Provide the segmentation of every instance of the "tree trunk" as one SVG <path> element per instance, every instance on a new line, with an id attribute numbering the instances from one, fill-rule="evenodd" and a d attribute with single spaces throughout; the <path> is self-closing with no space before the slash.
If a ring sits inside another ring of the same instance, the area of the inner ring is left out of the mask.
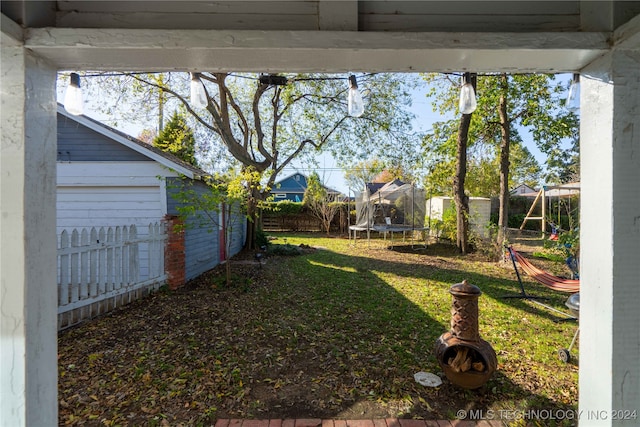
<path id="1" fill-rule="evenodd" d="M 468 219 L 469 210 L 468 201 L 468 197 L 465 193 L 464 187 L 467 169 L 467 155 L 468 135 L 471 119 L 471 114 L 463 114 L 461 118 L 458 136 L 457 152 L 456 171 L 454 178 L 454 185 L 453 189 L 454 199 L 456 205 L 457 221 L 457 246 L 461 254 L 468 254 L 468 236 L 469 232 Z"/>
<path id="2" fill-rule="evenodd" d="M 509 121 L 507 103 L 508 79 L 506 74 L 502 74 L 501 79 L 501 84 L 502 94 L 500 98 L 499 108 L 498 112 L 499 114 L 501 130 L 500 173 L 499 213 L 497 243 L 501 247 L 504 243 L 505 237 L 505 232 L 508 225 L 509 182 L 508 184 L 510 164 L 509 160 L 510 150 L 510 136 Z"/>
<path id="3" fill-rule="evenodd" d="M 247 234 L 244 249 L 249 250 L 256 250 L 256 237 L 258 228 L 261 224 L 261 219 L 259 215 L 258 205 L 258 201 L 263 198 L 258 189 L 251 189 L 247 204 Z"/>
<path id="4" fill-rule="evenodd" d="M 471 121 L 472 113 L 470 114 L 462 114 L 459 128 L 457 146 L 456 173 L 454 179 L 453 193 L 456 206 L 457 218 L 457 246 L 461 254 L 467 254 L 469 250 L 469 226 L 468 222 L 469 214 L 469 199 L 465 192 L 465 183 L 467 168 L 467 157 L 468 135 Z M 466 73 L 465 79 L 471 82 L 475 91 L 476 83 L 476 75 L 471 73 Z"/>

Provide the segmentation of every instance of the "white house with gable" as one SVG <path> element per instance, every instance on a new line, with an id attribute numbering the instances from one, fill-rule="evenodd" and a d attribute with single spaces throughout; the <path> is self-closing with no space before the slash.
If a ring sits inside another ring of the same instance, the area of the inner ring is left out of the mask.
<path id="1" fill-rule="evenodd" d="M 206 172 L 150 145 L 86 116 L 73 116 L 59 104 L 57 114 L 57 178 L 56 227 L 58 236 L 64 230 L 97 227 L 117 227 L 136 225 L 139 237 L 146 235 L 150 224 L 169 221 L 179 215 L 178 209 L 179 203 L 172 195 L 180 189 L 171 183 L 183 179 L 191 181 L 195 190 L 201 192 L 208 191 L 201 179 Z M 185 230 L 184 277 L 180 277 L 180 282 L 194 278 L 240 250 L 244 242 L 244 227 L 238 227 L 225 237 L 221 232 L 222 220 L 217 224 L 193 224 Z M 230 239 L 230 254 L 225 253 L 226 246 L 219 244 Z M 141 277 L 146 275 L 146 266 L 141 264 Z"/>

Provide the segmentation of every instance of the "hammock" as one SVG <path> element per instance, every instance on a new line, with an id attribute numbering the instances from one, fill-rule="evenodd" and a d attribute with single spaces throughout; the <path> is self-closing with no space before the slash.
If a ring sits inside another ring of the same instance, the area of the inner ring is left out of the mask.
<path id="1" fill-rule="evenodd" d="M 580 288 L 580 281 L 573 279 L 565 279 L 546 272 L 536 267 L 511 247 L 507 247 L 513 259 L 518 262 L 521 267 L 527 274 L 529 276 L 538 282 L 554 290 L 563 292 L 572 293 L 578 292 Z"/>

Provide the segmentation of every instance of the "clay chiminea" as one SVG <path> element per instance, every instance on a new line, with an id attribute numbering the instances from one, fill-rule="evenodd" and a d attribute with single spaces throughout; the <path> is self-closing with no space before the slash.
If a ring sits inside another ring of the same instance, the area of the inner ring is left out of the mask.
<path id="1" fill-rule="evenodd" d="M 453 296 L 451 327 L 450 331 L 441 335 L 436 342 L 435 347 L 436 357 L 447 378 L 453 383 L 461 387 L 469 389 L 475 389 L 485 384 L 496 370 L 497 366 L 497 358 L 495 352 L 489 343 L 480 338 L 478 327 L 478 299 L 481 294 L 480 289 L 476 286 L 468 284 L 466 280 L 452 286 L 449 291 Z"/>

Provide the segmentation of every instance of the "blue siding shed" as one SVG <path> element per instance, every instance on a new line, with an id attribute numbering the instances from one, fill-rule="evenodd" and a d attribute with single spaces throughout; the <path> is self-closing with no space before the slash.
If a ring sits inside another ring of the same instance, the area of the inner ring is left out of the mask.
<path id="1" fill-rule="evenodd" d="M 189 280 L 211 269 L 220 263 L 220 223 L 218 214 L 214 212 L 207 213 L 201 211 L 187 221 L 185 232 L 185 279 Z M 230 244 L 228 258 L 238 253 L 243 247 L 246 234 L 246 218 L 240 213 L 236 213 L 227 221 L 231 229 L 228 237 Z M 174 197 L 184 188 L 181 184 L 183 178 L 167 178 L 167 214 L 172 215 L 180 215 L 179 209 L 181 202 Z M 198 195 L 204 195 L 209 191 L 209 187 L 201 181 L 192 181 L 187 184 L 188 190 L 193 191 Z"/>

